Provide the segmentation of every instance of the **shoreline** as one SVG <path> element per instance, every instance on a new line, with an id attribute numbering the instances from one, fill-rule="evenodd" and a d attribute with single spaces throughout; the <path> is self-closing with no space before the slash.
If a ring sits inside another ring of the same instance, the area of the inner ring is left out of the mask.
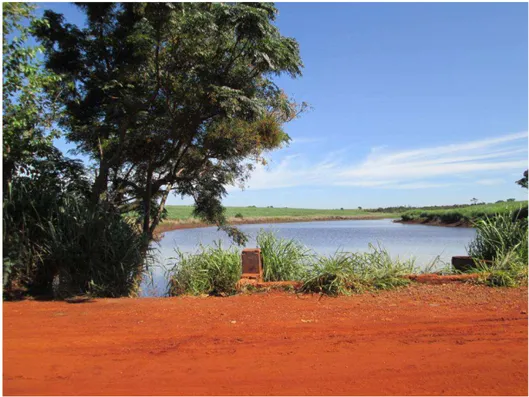
<path id="1" fill-rule="evenodd" d="M 408 224 L 423 225 L 431 226 L 452 227 L 456 227 L 471 228 L 473 227 L 471 223 L 463 220 L 452 223 L 445 223 L 439 220 L 433 219 L 435 220 L 430 220 L 422 218 L 418 218 L 420 219 L 406 220 L 399 219 L 394 221 L 394 223 Z"/>
<path id="2" fill-rule="evenodd" d="M 256 224 L 281 223 L 295 223 L 306 222 L 329 221 L 360 220 L 370 220 L 393 219 L 394 223 L 422 225 L 430 226 L 451 227 L 457 227 L 472 228 L 471 222 L 465 221 L 460 221 L 452 223 L 444 223 L 438 220 L 419 219 L 407 220 L 398 219 L 398 217 L 393 218 L 387 214 L 383 216 L 375 215 L 332 216 L 313 216 L 293 217 L 289 216 L 281 217 L 268 217 L 228 218 L 228 224 L 233 225 Z M 214 227 L 215 225 L 202 222 L 198 220 L 193 221 L 185 220 L 167 220 L 156 228 L 156 234 L 160 235 L 166 232 L 178 230 L 197 228 Z"/>
<path id="3" fill-rule="evenodd" d="M 309 216 L 297 217 L 293 216 L 277 217 L 259 217 L 237 218 L 232 217 L 228 218 L 228 224 L 232 225 L 253 224 L 280 223 L 294 223 L 303 222 L 326 221 L 359 220 L 372 220 L 391 219 L 386 213 L 384 216 L 372 215 L 333 216 Z M 161 234 L 169 231 L 185 229 L 210 227 L 214 227 L 215 225 L 198 221 L 194 222 L 175 220 L 167 220 L 156 228 L 156 233 Z"/>

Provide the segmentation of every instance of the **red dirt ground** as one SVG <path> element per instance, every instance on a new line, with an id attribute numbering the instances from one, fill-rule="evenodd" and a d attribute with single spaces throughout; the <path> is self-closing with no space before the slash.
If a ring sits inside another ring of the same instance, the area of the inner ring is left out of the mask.
<path id="1" fill-rule="evenodd" d="M 219 298 L 104 299 L 82 304 L 29 301 L 3 303 L 4 328 L 3 383 L 4 395 L 341 395 L 528 395 L 527 289 L 495 289 L 467 284 L 452 283 L 443 285 L 416 285 L 397 291 L 334 298 L 274 292 Z"/>

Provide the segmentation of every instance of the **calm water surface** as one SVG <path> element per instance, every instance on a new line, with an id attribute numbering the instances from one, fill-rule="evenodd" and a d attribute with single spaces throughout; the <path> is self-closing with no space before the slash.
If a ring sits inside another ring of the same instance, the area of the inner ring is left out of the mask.
<path id="1" fill-rule="evenodd" d="M 361 220 L 327 221 L 273 224 L 240 225 L 239 229 L 250 237 L 246 247 L 256 247 L 255 237 L 261 229 L 275 231 L 279 237 L 296 239 L 319 254 L 331 255 L 339 249 L 345 251 L 367 251 L 370 243 L 379 244 L 388 250 L 393 257 L 407 258 L 415 257 L 417 267 L 427 267 L 438 255 L 442 261 L 448 263 L 453 255 L 466 255 L 466 246 L 475 236 L 475 230 L 470 228 L 457 228 L 394 223 L 390 218 L 381 220 Z M 167 287 L 165 272 L 174 265 L 175 249 L 177 248 L 184 252 L 196 252 L 198 244 L 209 245 L 220 240 L 225 248 L 233 244 L 224 232 L 218 231 L 216 227 L 186 229 L 166 232 L 159 244 L 155 244 L 157 263 L 153 272 L 152 282 L 144 282 L 142 288 L 144 296 L 159 296 L 165 294 Z"/>

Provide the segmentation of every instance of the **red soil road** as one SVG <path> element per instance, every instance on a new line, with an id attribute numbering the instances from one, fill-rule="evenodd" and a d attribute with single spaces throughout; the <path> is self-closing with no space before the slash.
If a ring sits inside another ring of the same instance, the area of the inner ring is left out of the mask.
<path id="1" fill-rule="evenodd" d="M 496 289 L 466 284 L 416 285 L 397 291 L 333 298 L 275 292 L 219 298 L 104 299 L 89 303 L 75 304 L 31 301 L 3 303 L 4 318 L 3 383 L 4 395 L 325 395 L 528 395 L 527 289 Z"/>

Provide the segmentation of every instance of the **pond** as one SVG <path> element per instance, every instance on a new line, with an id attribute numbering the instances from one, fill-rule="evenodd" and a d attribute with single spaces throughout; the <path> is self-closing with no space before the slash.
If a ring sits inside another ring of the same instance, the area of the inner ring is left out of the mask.
<path id="1" fill-rule="evenodd" d="M 330 255 L 339 250 L 350 252 L 367 251 L 370 243 L 383 246 L 392 256 L 406 259 L 412 257 L 416 258 L 416 265 L 422 268 L 426 267 L 439 257 L 438 267 L 449 262 L 452 256 L 466 254 L 466 248 L 475 235 L 475 229 L 393 223 L 392 219 L 380 220 L 354 220 L 242 225 L 238 228 L 250 237 L 246 247 L 256 247 L 255 237 L 261 229 L 275 232 L 279 237 L 296 239 L 318 254 Z M 196 252 L 199 244 L 210 245 L 217 241 L 222 240 L 222 246 L 227 248 L 232 244 L 227 234 L 214 227 L 185 229 L 166 232 L 160 242 L 154 245 L 156 252 L 156 265 L 153 271 L 152 280 L 143 282 L 142 296 L 160 296 L 165 294 L 167 287 L 166 270 L 174 265 L 175 249 L 177 248 L 184 252 Z"/>

